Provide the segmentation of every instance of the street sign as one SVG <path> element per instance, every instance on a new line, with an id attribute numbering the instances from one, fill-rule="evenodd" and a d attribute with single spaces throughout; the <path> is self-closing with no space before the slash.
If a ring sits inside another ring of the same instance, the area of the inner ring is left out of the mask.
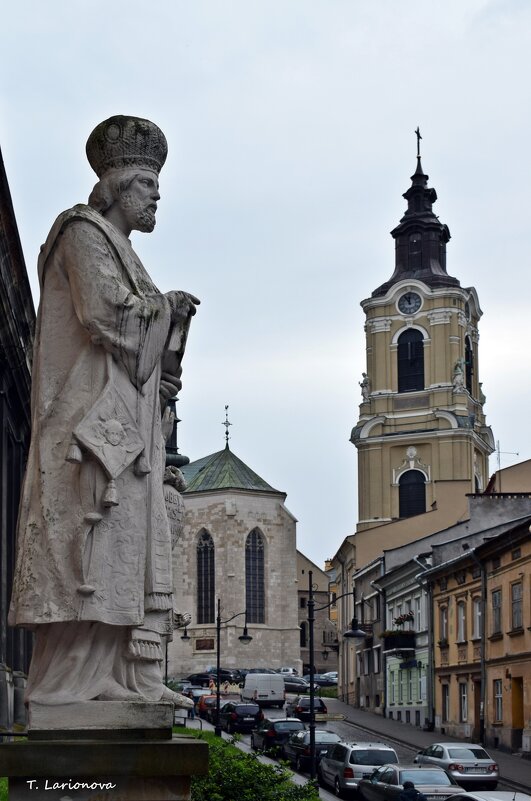
<path id="1" fill-rule="evenodd" d="M 322 713 L 315 713 L 315 721 L 341 721 L 346 719 L 345 715 L 341 713 L 330 713 L 326 714 Z"/>

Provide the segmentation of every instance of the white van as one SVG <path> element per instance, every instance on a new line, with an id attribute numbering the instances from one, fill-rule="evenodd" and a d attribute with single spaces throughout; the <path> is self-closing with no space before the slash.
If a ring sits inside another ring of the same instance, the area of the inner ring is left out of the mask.
<path id="1" fill-rule="evenodd" d="M 284 677 L 279 674 L 270 674 L 248 673 L 245 678 L 245 682 L 241 692 L 241 697 L 242 701 L 253 701 L 261 706 L 277 706 L 283 708 L 285 701 L 285 692 Z"/>

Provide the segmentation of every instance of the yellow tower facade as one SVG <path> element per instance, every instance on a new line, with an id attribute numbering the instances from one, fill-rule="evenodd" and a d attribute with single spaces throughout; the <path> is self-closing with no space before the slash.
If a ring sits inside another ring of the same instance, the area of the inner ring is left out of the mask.
<path id="1" fill-rule="evenodd" d="M 399 224 L 391 233 L 395 241 L 395 269 L 392 277 L 361 303 L 366 316 L 366 370 L 360 383 L 362 394 L 359 419 L 351 434 L 351 440 L 358 450 L 358 532 L 402 518 L 409 518 L 436 509 L 438 503 L 451 504 L 454 496 L 462 501 L 464 494 L 484 490 L 489 477 L 488 458 L 495 448 L 492 433 L 487 425 L 483 408 L 485 402 L 479 375 L 478 326 L 482 314 L 476 290 L 464 287 L 446 271 L 446 245 L 450 238 L 449 228 L 439 221 L 432 208 L 438 196 L 430 186 L 419 156 L 411 187 L 404 194 L 408 207 Z"/>

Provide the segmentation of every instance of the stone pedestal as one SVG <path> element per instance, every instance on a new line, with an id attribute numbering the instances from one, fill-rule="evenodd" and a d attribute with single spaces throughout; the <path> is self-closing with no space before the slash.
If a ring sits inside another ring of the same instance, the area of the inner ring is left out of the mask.
<path id="1" fill-rule="evenodd" d="M 208 768 L 208 747 L 206 743 L 190 738 L 174 736 L 165 740 L 31 740 L 0 745 L 0 775 L 9 777 L 9 801 L 190 801 L 191 775 L 207 773 Z"/>

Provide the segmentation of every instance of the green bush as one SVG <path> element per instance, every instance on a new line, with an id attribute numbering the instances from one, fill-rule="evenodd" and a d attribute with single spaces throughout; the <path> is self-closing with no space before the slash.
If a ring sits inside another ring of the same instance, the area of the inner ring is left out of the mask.
<path id="1" fill-rule="evenodd" d="M 192 801 L 264 801 L 319 801 L 317 788 L 310 782 L 300 786 L 294 784 L 291 780 L 291 772 L 281 765 L 262 764 L 256 755 L 244 753 L 229 742 L 208 732 L 193 732 L 189 729 L 179 728 L 178 733 L 203 739 L 209 743 L 209 773 L 205 776 L 193 776 L 192 781 Z"/>
<path id="2" fill-rule="evenodd" d="M 337 686 L 335 687 L 326 687 L 321 688 L 320 693 L 319 693 L 321 697 L 332 698 L 337 698 Z"/>
<path id="3" fill-rule="evenodd" d="M 8 779 L 6 778 L 0 778 L 0 801 L 7 801 L 8 797 Z"/>

